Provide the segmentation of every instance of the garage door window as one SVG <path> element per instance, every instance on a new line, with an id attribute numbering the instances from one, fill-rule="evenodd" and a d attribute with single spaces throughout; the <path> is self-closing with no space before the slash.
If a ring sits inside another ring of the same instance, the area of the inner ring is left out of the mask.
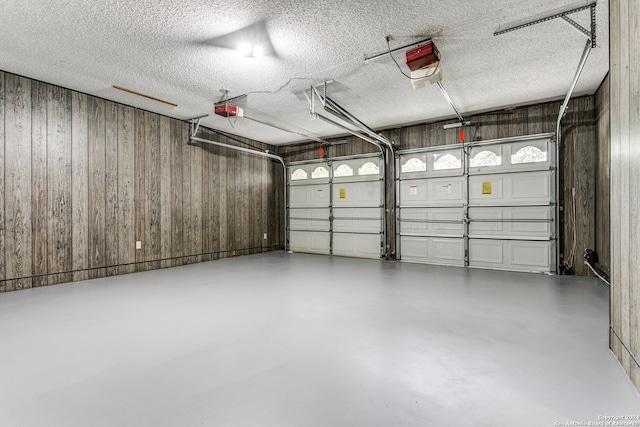
<path id="1" fill-rule="evenodd" d="M 516 153 L 511 156 L 511 164 L 535 163 L 540 162 L 547 162 L 547 152 L 540 149 L 540 148 L 533 146 L 526 146 L 519 149 Z"/>
<path id="2" fill-rule="evenodd" d="M 334 169 L 334 177 L 344 177 L 353 176 L 353 170 L 351 167 L 346 164 L 342 164 L 340 165 Z"/>
<path id="3" fill-rule="evenodd" d="M 292 181 L 299 180 L 306 180 L 308 176 L 306 172 L 303 169 L 299 168 L 298 167 L 291 175 L 291 179 Z"/>
<path id="4" fill-rule="evenodd" d="M 502 164 L 501 160 L 501 156 L 490 150 L 485 150 L 477 152 L 471 159 L 470 162 L 471 167 L 497 166 L 499 166 Z"/>
<path id="5" fill-rule="evenodd" d="M 459 169 L 463 166 L 461 161 L 462 160 L 451 154 L 447 153 L 447 154 L 433 154 L 434 161 L 433 162 L 433 167 L 434 171 L 441 170 Z"/>
<path id="6" fill-rule="evenodd" d="M 328 169 L 322 166 L 318 166 L 312 173 L 312 179 L 327 178 L 329 177 L 329 173 Z"/>
<path id="7" fill-rule="evenodd" d="M 375 163 L 371 162 L 365 162 L 358 170 L 358 174 L 361 175 L 379 175 L 380 170 L 379 169 L 379 168 Z"/>
<path id="8" fill-rule="evenodd" d="M 411 158 L 403 164 L 401 169 L 402 173 L 421 172 L 426 171 L 426 163 L 421 160 L 422 159 L 416 158 Z"/>

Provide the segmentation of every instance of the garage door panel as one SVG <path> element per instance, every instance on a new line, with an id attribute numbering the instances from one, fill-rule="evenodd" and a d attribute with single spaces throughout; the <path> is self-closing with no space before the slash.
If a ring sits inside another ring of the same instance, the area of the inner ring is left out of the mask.
<path id="1" fill-rule="evenodd" d="M 546 206 L 528 206 L 524 207 L 477 207 L 469 209 L 469 237 L 536 238 L 547 239 L 554 235 L 554 211 L 552 207 Z"/>
<path id="2" fill-rule="evenodd" d="M 330 226 L 329 217 L 329 208 L 321 208 L 315 209 L 302 208 L 298 209 L 290 209 L 289 212 L 290 217 L 289 220 L 289 226 L 291 230 L 300 230 L 329 231 Z"/>
<path id="3" fill-rule="evenodd" d="M 447 265 L 464 266 L 464 239 L 460 238 L 422 237 L 412 236 L 401 236 L 402 260 L 412 262 Z"/>
<path id="4" fill-rule="evenodd" d="M 334 208 L 334 215 L 333 230 L 337 232 L 346 232 L 379 233 L 381 230 L 381 212 L 380 208 Z"/>
<path id="5" fill-rule="evenodd" d="M 294 231 L 290 231 L 289 250 L 296 252 L 314 253 L 321 254 L 330 254 L 330 232 L 324 232 Z"/>
<path id="6" fill-rule="evenodd" d="M 379 259 L 381 251 L 381 238 L 379 234 L 375 235 L 363 234 L 344 234 L 336 232 L 333 236 L 333 254 L 335 255 L 365 258 Z"/>
<path id="7" fill-rule="evenodd" d="M 503 206 L 516 205 L 542 205 L 551 203 L 552 199 L 551 194 L 550 175 L 549 171 L 540 171 L 536 172 L 527 172 L 508 174 L 484 175 L 469 176 L 469 199 L 470 205 L 499 205 Z"/>
<path id="8" fill-rule="evenodd" d="M 371 181 L 367 182 L 345 182 L 333 184 L 333 191 L 334 207 L 361 206 L 379 207 L 381 203 L 381 186 L 380 181 Z"/>
<path id="9" fill-rule="evenodd" d="M 435 178 L 415 180 L 403 180 L 400 184 L 400 198 L 404 206 L 425 206 L 448 205 L 462 205 L 464 200 L 464 177 L 448 177 L 444 178 Z"/>
<path id="10" fill-rule="evenodd" d="M 462 237 L 464 233 L 464 211 L 460 208 L 408 208 L 402 210 L 399 233 L 404 234 L 415 234 L 435 236 L 445 235 Z"/>
<path id="11" fill-rule="evenodd" d="M 329 207 L 330 203 L 330 191 L 329 184 L 322 184 L 320 185 L 298 186 L 291 186 L 289 192 L 289 204 L 291 208 L 302 207 Z"/>
<path id="12" fill-rule="evenodd" d="M 538 272 L 551 272 L 554 261 L 553 257 L 554 241 L 548 241 L 493 240 L 469 239 L 469 266 L 497 269 Z"/>

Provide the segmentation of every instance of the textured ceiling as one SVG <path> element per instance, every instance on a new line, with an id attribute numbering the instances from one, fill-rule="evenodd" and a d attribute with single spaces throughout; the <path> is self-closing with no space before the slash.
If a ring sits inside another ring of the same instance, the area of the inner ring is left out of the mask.
<path id="1" fill-rule="evenodd" d="M 385 35 L 392 35 L 391 48 L 432 37 L 441 53 L 442 81 L 453 101 L 463 115 L 563 97 L 568 90 L 587 38 L 565 21 L 557 19 L 495 37 L 493 32 L 510 24 L 591 3 L 587 1 L 547 0 L 411 0 L 400 2 L 376 0 L 318 0 L 310 3 L 290 0 L 148 0 L 124 1 L 120 0 L 82 1 L 3 0 L 0 6 L 0 69 L 180 119 L 187 119 L 212 112 L 213 104 L 221 99 L 224 88 L 230 97 L 249 94 L 237 102 L 252 116 L 321 137 L 337 136 L 343 132 L 328 124 L 310 119 L 308 102 L 299 92 L 331 79 L 327 94 L 375 130 L 455 116 L 435 84 L 415 91 L 389 57 L 365 63 L 364 57 L 386 50 Z M 592 51 L 575 94 L 594 93 L 608 71 L 608 2 L 600 0 L 597 7 L 598 47 Z M 305 138 L 241 118 L 234 122 L 213 114 L 202 120 L 203 125 L 272 144 L 301 141 Z M 216 43 L 227 34 L 252 25 L 266 27 L 276 54 L 257 58 L 247 58 Z M 176 108 L 114 89 L 114 84 L 179 104 Z M 589 10 L 570 16 L 589 29 Z M 403 67 L 403 51 L 395 55 Z"/>

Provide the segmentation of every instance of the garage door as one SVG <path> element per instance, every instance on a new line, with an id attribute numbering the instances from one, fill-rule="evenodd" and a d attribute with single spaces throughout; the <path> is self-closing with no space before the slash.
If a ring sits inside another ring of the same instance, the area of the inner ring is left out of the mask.
<path id="1" fill-rule="evenodd" d="M 554 272 L 556 264 L 556 192 L 555 143 L 549 137 L 533 140 L 529 139 L 504 142 L 498 141 L 478 144 L 469 148 L 469 189 L 468 230 L 469 266 L 512 270 L 542 272 Z"/>
<path id="2" fill-rule="evenodd" d="M 396 187 L 398 204 L 396 229 L 398 234 L 396 254 L 401 254 L 401 259 L 406 261 L 461 266 L 465 266 L 465 216 L 466 182 L 464 174 L 462 146 L 401 152 L 397 166 L 399 173 Z"/>
<path id="3" fill-rule="evenodd" d="M 554 272 L 556 265 L 556 205 L 555 144 L 550 133 L 525 137 L 399 152 L 397 166 L 397 257 L 405 261 L 536 272 Z"/>
<path id="4" fill-rule="evenodd" d="M 326 161 L 317 163 L 289 166 L 288 212 L 289 250 L 311 253 L 330 254 L 330 206 L 331 202 L 330 167 Z"/>
<path id="5" fill-rule="evenodd" d="M 380 156 L 358 156 L 337 158 L 319 162 L 293 163 L 289 165 L 289 207 L 288 212 L 289 246 L 292 251 L 329 254 L 378 259 L 381 255 L 383 235 L 383 169 Z"/>

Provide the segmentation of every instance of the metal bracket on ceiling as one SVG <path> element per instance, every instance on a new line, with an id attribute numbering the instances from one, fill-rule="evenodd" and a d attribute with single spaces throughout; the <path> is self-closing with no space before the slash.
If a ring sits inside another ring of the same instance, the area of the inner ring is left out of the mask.
<path id="1" fill-rule="evenodd" d="M 312 118 L 319 118 L 324 121 L 342 129 L 357 137 L 377 146 L 382 152 L 384 147 L 388 148 L 393 152 L 394 148 L 393 143 L 383 135 L 376 132 L 360 120 L 337 103 L 327 95 L 327 81 L 323 85 L 323 93 L 320 93 L 317 86 L 310 86 L 310 98 L 307 96 L 310 106 L 310 114 Z M 338 123 L 319 114 L 315 110 L 315 97 L 317 97 L 323 107 L 325 112 L 351 126 L 357 130 L 357 132 L 344 125 Z"/>
<path id="2" fill-rule="evenodd" d="M 562 19 L 584 34 L 590 39 L 592 48 L 596 48 L 596 1 L 587 5 L 571 9 L 529 21 L 494 32 L 494 36 L 496 36 L 548 21 L 558 18 Z M 589 9 L 591 17 L 590 22 L 590 29 L 585 28 L 567 16 L 574 13 L 582 11 Z"/>
<path id="3" fill-rule="evenodd" d="M 192 131 L 190 136 L 195 137 L 199 128 L 201 119 L 209 116 L 209 114 L 203 114 L 203 115 L 195 117 L 192 118 L 187 120 L 191 123 L 191 129 Z"/>

